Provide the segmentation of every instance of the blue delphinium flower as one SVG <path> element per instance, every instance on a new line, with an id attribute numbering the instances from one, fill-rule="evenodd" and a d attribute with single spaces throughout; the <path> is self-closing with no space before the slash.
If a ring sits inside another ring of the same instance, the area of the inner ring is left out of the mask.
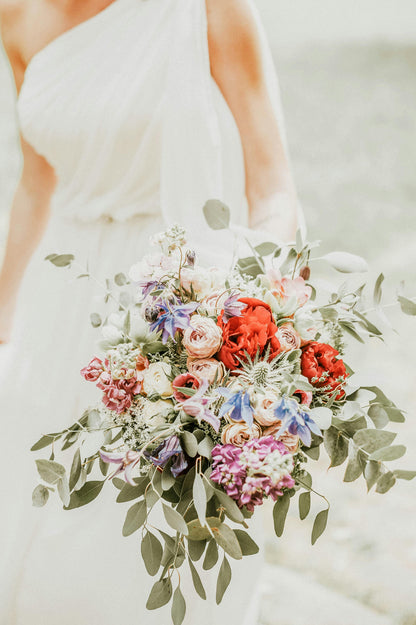
<path id="1" fill-rule="evenodd" d="M 251 427 L 253 424 L 253 409 L 250 403 L 248 391 L 242 390 L 236 392 L 228 388 L 221 387 L 217 389 L 222 396 L 226 398 L 226 402 L 222 406 L 219 413 L 220 418 L 229 413 L 230 417 L 235 421 L 244 421 Z"/>
<path id="2" fill-rule="evenodd" d="M 198 301 L 187 304 L 182 304 L 177 298 L 171 302 L 167 302 L 161 301 L 156 304 L 160 311 L 157 319 L 150 326 L 151 331 L 162 331 L 162 342 L 165 344 L 170 336 L 174 339 L 176 332 L 180 329 L 186 330 L 190 324 L 190 317 L 199 305 Z"/>
<path id="3" fill-rule="evenodd" d="M 308 447 L 311 445 L 312 433 L 322 437 L 322 432 L 307 412 L 303 410 L 296 400 L 288 398 L 282 398 L 275 408 L 274 413 L 277 418 L 282 421 L 281 427 L 276 436 L 278 437 L 288 430 L 290 434 L 298 435 L 301 441 Z"/>

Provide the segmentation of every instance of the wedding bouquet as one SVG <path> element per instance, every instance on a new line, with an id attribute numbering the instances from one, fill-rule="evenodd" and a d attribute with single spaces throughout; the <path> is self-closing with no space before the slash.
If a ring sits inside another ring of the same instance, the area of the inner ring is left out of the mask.
<path id="1" fill-rule="evenodd" d="M 182 623 L 186 607 L 177 570 L 188 565 L 197 594 L 204 599 L 206 595 L 196 563 L 202 559 L 202 569 L 211 571 L 219 561 L 216 599 L 219 604 L 232 578 L 229 557 L 238 560 L 259 550 L 249 531 L 249 519 L 266 498 L 273 501 L 274 528 L 281 537 L 290 504 L 297 499 L 301 520 L 309 516 L 312 494 L 320 497 L 324 505 L 313 523 L 312 544 L 326 528 L 329 504 L 313 487 L 309 464 L 318 459 L 323 446 L 333 467 L 346 463 L 344 481 L 349 482 L 364 476 L 369 491 L 374 485 L 378 493 L 386 493 L 398 479 L 412 479 L 416 472 L 388 469 L 385 463 L 401 457 L 406 451 L 403 445 L 394 445 L 395 434 L 384 428 L 391 422 L 404 422 L 403 413 L 375 386 L 361 388 L 354 384 L 353 372 L 343 359 L 346 336 L 362 341 L 383 336 L 369 316 L 381 311 L 382 275 L 377 280 L 370 312 L 365 310 L 365 284 L 349 287 L 346 282 L 328 296 L 310 280 L 316 245 L 304 242 L 299 234 L 295 245 L 283 250 L 271 241 L 252 247 L 251 255 L 237 259 L 230 270 L 199 264 L 197 252 L 187 246 L 184 229 L 176 226 L 154 238 L 158 250 L 131 268 L 128 277 L 119 273 L 107 285 L 106 302 L 117 301 L 117 310 L 103 319 L 97 312 L 90 317 L 93 325 L 103 330 L 102 355 L 96 356 L 81 371 L 83 378 L 101 390 L 102 400 L 62 432 L 46 434 L 31 448 L 35 451 L 52 445 L 51 459 L 37 459 L 38 472 L 43 481 L 33 492 L 33 505 L 42 506 L 56 487 L 66 511 L 86 505 L 96 499 L 108 481 L 118 490 L 117 502 L 131 502 L 122 530 L 125 537 L 140 530 L 142 559 L 150 576 L 157 576 L 146 605 L 153 610 L 172 601 L 172 618 L 175 625 Z M 365 261 L 354 255 L 337 252 L 319 258 L 344 273 L 366 270 Z M 204 210 L 208 224 L 215 229 L 228 228 L 229 212 L 219 201 L 209 201 Z M 58 448 L 74 450 L 69 471 L 54 459 Z M 404 313 L 416 314 L 415 302 L 400 295 L 399 301 Z M 71 265 L 74 257 L 53 255 L 47 258 L 57 266 Z"/>

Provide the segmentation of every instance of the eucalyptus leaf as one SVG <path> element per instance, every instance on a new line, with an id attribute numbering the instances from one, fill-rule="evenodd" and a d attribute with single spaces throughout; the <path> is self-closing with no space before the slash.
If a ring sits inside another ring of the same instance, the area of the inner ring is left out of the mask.
<path id="1" fill-rule="evenodd" d="M 389 422 L 389 418 L 388 414 L 385 409 L 381 405 L 377 404 L 371 404 L 368 410 L 368 415 L 373 422 L 377 429 L 381 429 L 385 427 Z"/>
<path id="2" fill-rule="evenodd" d="M 197 518 L 191 521 L 187 524 L 189 532 L 189 539 L 194 540 L 198 540 L 209 539 L 212 535 L 210 531 L 207 526 L 202 526 Z M 215 527 L 219 527 L 222 522 L 220 518 L 214 517 L 207 517 L 206 523 L 211 529 Z"/>
<path id="3" fill-rule="evenodd" d="M 255 555 L 260 551 L 258 546 L 248 533 L 243 530 L 235 529 L 234 533 L 239 543 L 243 556 Z"/>
<path id="4" fill-rule="evenodd" d="M 70 490 L 73 490 L 77 484 L 78 481 L 81 474 L 81 469 L 82 467 L 80 451 L 81 450 L 77 449 L 74 455 L 71 467 L 69 482 L 69 486 Z"/>
<path id="5" fill-rule="evenodd" d="M 124 482 L 122 487 L 116 500 L 118 504 L 121 503 L 131 501 L 140 497 L 144 494 L 146 488 L 149 483 L 148 476 L 140 478 L 139 477 L 140 481 L 136 486 L 132 486 L 131 484 Z"/>
<path id="6" fill-rule="evenodd" d="M 312 536 L 311 540 L 313 546 L 318 539 L 323 533 L 325 530 L 327 525 L 328 515 L 329 510 L 326 509 L 319 512 L 316 517 L 314 523 L 312 531 Z"/>
<path id="7" fill-rule="evenodd" d="M 367 489 L 369 492 L 377 481 L 381 473 L 381 467 L 379 462 L 373 461 L 369 461 L 366 465 L 364 471 L 364 475 L 367 485 Z"/>
<path id="8" fill-rule="evenodd" d="M 327 430 L 331 425 L 333 415 L 332 411 L 328 408 L 323 407 L 319 407 L 311 410 L 311 416 L 313 420 L 316 424 L 321 430 Z"/>
<path id="9" fill-rule="evenodd" d="M 188 558 L 188 562 L 190 569 L 193 583 L 196 591 L 199 596 L 204 600 L 206 600 L 206 593 L 199 575 L 197 570 L 190 558 Z"/>
<path id="10" fill-rule="evenodd" d="M 68 506 L 70 501 L 70 492 L 68 480 L 65 474 L 56 484 L 58 493 L 62 502 L 64 506 Z"/>
<path id="11" fill-rule="evenodd" d="M 171 507 L 163 503 L 163 509 L 164 515 L 168 525 L 180 533 L 186 535 L 189 533 L 188 527 L 186 522 L 181 514 Z"/>
<path id="12" fill-rule="evenodd" d="M 199 560 L 204 552 L 207 542 L 206 540 L 194 541 L 188 539 L 188 550 L 190 558 L 195 562 Z"/>
<path id="13" fill-rule="evenodd" d="M 224 509 L 228 517 L 233 521 L 237 523 L 244 523 L 244 517 L 240 509 L 234 500 L 229 497 L 226 493 L 215 488 L 214 492 L 221 505 Z"/>
<path id="14" fill-rule="evenodd" d="M 160 567 L 163 554 L 163 549 L 161 543 L 155 535 L 149 531 L 147 531 L 144 536 L 141 543 L 141 554 L 148 574 L 152 576 L 156 575 Z"/>
<path id="15" fill-rule="evenodd" d="M 229 526 L 223 523 L 218 527 L 213 527 L 212 532 L 215 539 L 219 546 L 223 548 L 225 552 L 229 554 L 233 558 L 238 560 L 243 558 L 243 556 L 241 548 L 237 538 L 233 530 Z"/>
<path id="16" fill-rule="evenodd" d="M 406 447 L 403 445 L 395 445 L 393 446 L 388 446 L 377 450 L 370 455 L 370 460 L 381 461 L 385 462 L 388 461 L 392 461 L 402 457 L 406 452 Z"/>
<path id="17" fill-rule="evenodd" d="M 173 625 L 182 625 L 185 617 L 186 611 L 186 603 L 182 593 L 179 584 L 174 593 L 173 597 L 171 613 Z"/>
<path id="18" fill-rule="evenodd" d="M 90 318 L 90 320 L 92 327 L 97 328 L 101 326 L 102 325 L 102 321 L 101 316 L 97 313 L 91 313 Z"/>
<path id="19" fill-rule="evenodd" d="M 201 477 L 199 473 L 196 473 L 195 476 L 193 488 L 193 496 L 194 504 L 201 526 L 205 525 L 206 511 L 207 505 L 207 501 L 205 488 Z"/>
<path id="20" fill-rule="evenodd" d="M 361 447 L 370 454 L 381 448 L 391 444 L 396 437 L 396 434 L 388 431 L 375 429 L 363 429 L 355 432 L 353 439 L 356 444 Z"/>
<path id="21" fill-rule="evenodd" d="M 400 305 L 402 312 L 406 314 L 406 315 L 415 316 L 416 314 L 416 303 L 409 299 L 403 296 L 399 295 L 398 296 L 398 301 Z"/>
<path id="22" fill-rule="evenodd" d="M 329 263 L 333 268 L 342 273 L 360 273 L 368 271 L 368 266 L 366 262 L 362 257 L 346 252 L 332 252 L 323 256 L 322 259 Z"/>
<path id="23" fill-rule="evenodd" d="M 218 547 L 216 541 L 213 539 L 211 539 L 208 544 L 203 564 L 203 569 L 208 570 L 212 569 L 218 561 Z"/>
<path id="24" fill-rule="evenodd" d="M 208 459 L 211 459 L 211 452 L 215 445 L 211 438 L 212 437 L 206 436 L 199 442 L 198 447 L 198 454 Z"/>
<path id="25" fill-rule="evenodd" d="M 38 451 L 48 446 L 49 446 L 55 441 L 62 437 L 63 433 L 52 433 L 43 436 L 31 447 L 31 451 Z"/>
<path id="26" fill-rule="evenodd" d="M 105 481 L 89 481 L 84 484 L 79 490 L 72 492 L 69 503 L 66 507 L 66 509 L 74 509 L 88 504 L 96 498 L 100 493 L 104 485 Z"/>
<path id="27" fill-rule="evenodd" d="M 388 472 L 383 475 L 377 480 L 376 492 L 380 494 L 384 494 L 392 488 L 396 482 L 396 478 L 392 472 Z"/>
<path id="28" fill-rule="evenodd" d="M 33 506 L 38 507 L 43 507 L 47 502 L 49 498 L 49 492 L 48 488 L 43 485 L 39 484 L 40 485 L 36 486 L 32 494 L 32 502 Z"/>
<path id="29" fill-rule="evenodd" d="M 225 555 L 220 569 L 217 581 L 216 596 L 216 602 L 218 606 L 220 604 L 227 589 L 230 583 L 232 575 L 231 567 Z"/>
<path id="30" fill-rule="evenodd" d="M 230 222 L 230 209 L 224 203 L 219 200 L 215 199 L 211 199 L 206 202 L 203 208 L 204 217 L 208 225 L 211 229 L 215 230 L 228 229 Z"/>
<path id="31" fill-rule="evenodd" d="M 122 534 L 126 537 L 132 534 L 136 531 L 143 525 L 146 520 L 147 512 L 146 502 L 143 500 L 133 504 L 129 509 L 127 513 L 125 521 L 123 527 Z"/>
<path id="32" fill-rule="evenodd" d="M 377 308 L 380 304 L 382 296 L 382 285 L 384 281 L 384 276 L 382 272 L 378 277 L 375 284 L 373 298 L 374 304 Z"/>
<path id="33" fill-rule="evenodd" d="M 416 477 L 416 471 L 404 470 L 396 470 L 392 472 L 397 479 L 402 479 L 410 481 Z"/>
<path id="34" fill-rule="evenodd" d="M 298 506 L 299 504 L 299 516 L 301 520 L 304 520 L 308 515 L 310 511 L 311 505 L 311 495 L 309 491 L 308 492 L 304 492 L 299 495 Z"/>
<path id="35" fill-rule="evenodd" d="M 279 246 L 277 244 L 270 242 L 263 242 L 255 247 L 254 249 L 260 256 L 265 257 L 275 253 L 278 248 L 279 250 Z"/>
<path id="36" fill-rule="evenodd" d="M 157 609 L 167 604 L 170 600 L 172 596 L 172 585 L 169 577 L 164 579 L 157 581 L 153 586 L 146 604 L 146 608 L 149 610 Z"/>
<path id="37" fill-rule="evenodd" d="M 348 444 L 342 433 L 332 426 L 331 428 L 324 432 L 324 442 L 325 448 L 331 460 L 330 466 L 334 467 L 342 465 L 348 456 Z"/>
<path id="38" fill-rule="evenodd" d="M 75 257 L 71 254 L 60 254 L 62 255 L 54 254 L 50 254 L 44 259 L 50 262 L 57 267 L 65 267 L 70 266 Z"/>
<path id="39" fill-rule="evenodd" d="M 195 457 L 198 452 L 198 442 L 195 436 L 191 432 L 185 431 L 181 435 L 181 443 L 184 450 L 190 457 Z"/>
<path id="40" fill-rule="evenodd" d="M 290 497 L 288 493 L 284 493 L 283 495 L 278 498 L 274 506 L 273 511 L 274 528 L 277 536 L 280 537 L 282 536 L 286 519 L 290 504 Z"/>
<path id="41" fill-rule="evenodd" d="M 65 474 L 65 468 L 60 464 L 51 460 L 41 459 L 36 460 L 37 469 L 40 476 L 44 481 L 50 484 L 56 484 Z"/>

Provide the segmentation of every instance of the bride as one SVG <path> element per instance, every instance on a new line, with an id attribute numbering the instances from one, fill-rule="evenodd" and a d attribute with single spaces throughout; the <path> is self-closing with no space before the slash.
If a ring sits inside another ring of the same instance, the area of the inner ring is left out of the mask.
<path id="1" fill-rule="evenodd" d="M 209 238 L 200 209 L 207 199 L 215 197 L 230 205 L 233 224 L 267 230 L 269 238 L 291 239 L 301 218 L 285 149 L 276 77 L 257 13 L 248 0 L 0 0 L 1 32 L 19 94 L 17 108 L 22 137 L 23 166 L 12 209 L 9 234 L 0 278 L 1 434 L 0 607 L 1 625 L 106 625 L 116 621 L 169 625 L 169 612 L 148 613 L 144 607 L 149 585 L 135 541 L 118 538 L 124 511 L 106 502 L 68 513 L 31 508 L 31 491 L 35 482 L 34 455 L 27 450 L 42 432 L 57 431 L 80 413 L 86 402 L 96 401 L 82 383 L 78 372 L 94 353 L 95 333 L 88 326 L 88 314 L 96 309 L 101 293 L 94 283 L 57 269 L 43 260 L 50 253 L 73 253 L 82 273 L 85 268 L 100 282 L 129 266 L 146 252 L 150 235 L 162 229 L 164 224 L 179 222 L 216 255 L 219 243 Z M 233 583 L 220 608 L 216 607 L 211 590 L 207 604 L 195 600 L 188 606 L 185 624 L 211 625 L 225 618 L 231 624 L 256 625 L 256 586 L 261 570 L 261 556 L 236 565 Z"/>

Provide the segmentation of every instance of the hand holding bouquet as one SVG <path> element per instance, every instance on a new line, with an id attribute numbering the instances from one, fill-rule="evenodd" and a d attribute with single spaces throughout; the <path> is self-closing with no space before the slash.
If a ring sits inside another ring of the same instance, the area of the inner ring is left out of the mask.
<path id="1" fill-rule="evenodd" d="M 357 388 L 352 371 L 343 360 L 345 335 L 363 341 L 383 335 L 364 310 L 365 286 L 350 288 L 345 283 L 327 299 L 309 280 L 314 247 L 298 238 L 296 244 L 283 251 L 276 243 L 263 243 L 252 249 L 252 255 L 238 259 L 230 270 L 199 265 L 197 252 L 187 247 L 184 230 L 175 226 L 155 239 L 158 250 L 132 267 L 128 277 L 117 273 L 111 298 L 118 300 L 117 310 L 103 320 L 98 314 L 91 315 L 92 324 L 103 329 L 102 355 L 95 356 L 80 372 L 87 382 L 97 385 L 102 399 L 64 431 L 43 436 L 33 447 L 34 452 L 50 445 L 74 451 L 69 472 L 54 458 L 36 460 L 42 482 L 33 493 L 34 505 L 46 504 L 50 491 L 56 488 L 67 511 L 88 504 L 98 497 L 105 484 L 110 482 L 118 489 L 117 502 L 131 502 L 122 531 L 125 537 L 140 531 L 141 552 L 148 574 L 157 577 L 146 606 L 152 610 L 171 602 L 174 625 L 182 623 L 186 607 L 177 572 L 182 566 L 189 566 L 197 594 L 207 597 L 195 563 L 202 559 L 203 570 L 211 570 L 221 558 L 217 586 L 217 600 L 219 604 L 231 580 L 230 558 L 238 560 L 259 550 L 248 530 L 250 518 L 266 499 L 274 501 L 273 515 L 276 534 L 281 537 L 290 503 L 297 499 L 301 519 L 308 517 L 312 494 L 324 503 L 313 524 L 313 544 L 326 528 L 329 503 L 313 489 L 309 463 L 317 460 L 323 445 L 334 467 L 347 462 L 344 481 L 353 481 L 361 476 L 380 493 L 388 492 L 398 478 L 411 479 L 416 473 L 389 469 L 385 463 L 403 456 L 405 447 L 393 444 L 395 434 L 383 428 L 390 422 L 403 422 L 402 412 L 376 387 Z M 366 269 L 361 258 L 336 252 L 323 258 L 342 272 Z M 206 221 L 215 228 L 227 227 L 228 211 L 214 200 L 205 206 Z M 71 265 L 73 257 L 52 255 L 47 259 L 59 266 Z M 414 302 L 400 295 L 403 312 L 416 314 Z M 380 309 L 382 275 L 375 286 L 374 309 Z M 162 508 L 165 521 L 162 527 L 155 526 L 155 510 Z"/>

